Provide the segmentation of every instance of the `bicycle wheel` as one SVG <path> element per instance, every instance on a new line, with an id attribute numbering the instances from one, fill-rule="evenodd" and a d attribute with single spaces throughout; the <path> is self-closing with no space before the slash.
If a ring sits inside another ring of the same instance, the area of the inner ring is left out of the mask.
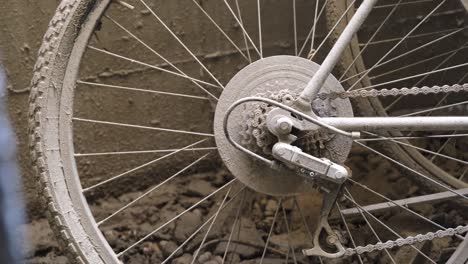
<path id="1" fill-rule="evenodd" d="M 313 246 L 313 231 L 320 209 L 323 190 L 314 190 L 315 181 L 306 180 L 285 168 L 279 173 L 235 151 L 222 132 L 223 113 L 237 100 L 249 96 L 259 96 L 287 104 L 291 103 L 316 71 L 328 50 L 327 43 L 340 29 L 330 22 L 339 20 L 346 11 L 352 14 L 354 1 L 342 9 L 339 1 L 170 1 L 75 1 L 62 1 L 44 39 L 32 82 L 30 120 L 31 149 L 40 184 L 41 194 L 47 204 L 50 222 L 74 261 L 84 263 L 170 263 L 247 263 L 284 261 L 298 263 L 337 261 L 301 255 L 299 251 Z M 426 178 L 428 168 L 419 166 L 413 155 L 403 155 L 405 149 L 394 149 L 392 159 L 363 141 L 355 141 L 358 147 L 351 152 L 352 140 L 324 131 L 302 135 L 295 145 L 312 155 L 347 164 L 353 169 L 354 176 L 330 218 L 330 223 L 342 244 L 350 249 L 387 240 L 412 244 L 405 247 L 386 248 L 380 244 L 374 252 L 348 251 L 354 253 L 339 257 L 339 262 L 400 262 L 424 260 L 431 261 L 464 261 L 462 232 L 467 218 L 464 210 L 466 195 L 462 194 L 457 205 L 446 200 L 454 197 L 452 188 Z M 264 117 L 272 107 L 254 102 L 234 111 L 235 121 L 229 123 L 229 130 L 242 145 L 265 157 L 271 157 L 272 135 L 266 130 Z M 362 49 L 357 40 L 366 39 L 365 28 L 344 56 L 341 73 L 328 78 L 322 92 L 341 93 L 354 84 L 341 84 L 340 79 L 355 77 L 379 54 L 359 54 Z M 353 117 L 353 113 L 385 115 L 378 100 L 323 100 L 319 98 L 313 102 L 313 109 L 321 116 Z M 414 184 L 396 169 L 402 167 L 425 179 Z M 425 145 L 415 141 L 402 142 L 434 153 L 439 143 Z M 386 201 L 391 204 L 383 215 L 372 204 Z M 404 137 L 435 139 L 444 135 L 423 133 Z M 462 149 L 457 149 L 455 158 L 445 154 L 442 158 L 461 161 Z M 426 233 L 440 229 L 442 236 L 437 240 Z M 372 152 L 397 163 L 393 166 L 375 157 Z M 410 208 L 403 206 L 408 194 L 415 199 Z M 459 73 L 463 66 L 457 65 L 443 71 Z M 403 8 L 395 11 L 401 17 L 412 16 Z M 427 192 L 434 190 L 445 190 L 434 199 Z M 443 6 L 448 11 L 461 3 L 450 2 Z M 384 21 L 378 7 L 373 21 Z M 436 18 L 435 13 L 421 8 L 420 12 Z M 390 177 L 375 179 L 374 173 L 384 173 Z M 362 166 L 363 158 L 373 159 L 367 166 Z M 400 8 L 401 1 L 384 5 Z M 438 169 L 447 171 L 449 167 L 435 164 Z M 394 208 L 402 209 L 404 213 L 393 213 Z M 391 134 L 392 140 L 399 140 L 399 135 Z M 373 134 L 367 141 L 380 139 Z M 345 69 L 352 64 L 356 67 L 351 71 Z M 402 239 L 416 234 L 427 235 Z M 399 191 L 406 183 L 408 190 Z M 426 206 L 436 200 L 438 205 Z M 425 105 L 411 105 L 415 109 Z"/>

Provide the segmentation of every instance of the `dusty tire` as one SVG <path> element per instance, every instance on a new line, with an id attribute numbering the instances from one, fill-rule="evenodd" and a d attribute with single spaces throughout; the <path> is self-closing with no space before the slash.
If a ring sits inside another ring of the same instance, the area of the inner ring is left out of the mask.
<path id="1" fill-rule="evenodd" d="M 105 8 L 104 0 L 95 5 L 96 1 L 88 0 L 65 0 L 60 3 L 44 37 L 42 45 L 38 53 L 38 58 L 34 68 L 34 72 L 31 84 L 29 119 L 29 145 L 40 198 L 46 207 L 48 219 L 51 227 L 69 256 L 70 260 L 76 263 L 110 263 L 111 256 L 102 255 L 104 245 L 88 235 L 85 229 L 93 228 L 92 223 L 83 218 L 81 213 L 74 206 L 67 187 L 68 182 L 65 178 L 63 168 L 57 160 L 58 156 L 50 148 L 45 146 L 46 141 L 50 143 L 52 135 L 58 130 L 57 122 L 51 122 L 54 108 L 58 107 L 65 70 L 76 35 L 84 22 L 84 18 L 97 7 Z M 116 258 L 114 263 L 119 263 Z"/>

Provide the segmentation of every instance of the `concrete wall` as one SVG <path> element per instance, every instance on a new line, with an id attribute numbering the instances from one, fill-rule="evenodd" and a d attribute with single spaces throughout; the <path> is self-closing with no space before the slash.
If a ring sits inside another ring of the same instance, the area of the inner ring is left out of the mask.
<path id="1" fill-rule="evenodd" d="M 0 5 L 0 51 L 2 61 L 6 68 L 9 81 L 7 97 L 7 102 L 11 118 L 17 135 L 18 147 L 18 158 L 23 177 L 24 190 L 25 200 L 27 201 L 28 215 L 32 218 L 36 218 L 42 215 L 42 211 L 38 205 L 38 201 L 34 187 L 35 183 L 30 167 L 30 163 L 27 142 L 27 120 L 28 98 L 28 87 L 32 74 L 32 70 L 41 41 L 43 35 L 59 1 L 57 0 L 38 1 L 32 0 L 22 0 L 18 1 L 3 1 Z"/>

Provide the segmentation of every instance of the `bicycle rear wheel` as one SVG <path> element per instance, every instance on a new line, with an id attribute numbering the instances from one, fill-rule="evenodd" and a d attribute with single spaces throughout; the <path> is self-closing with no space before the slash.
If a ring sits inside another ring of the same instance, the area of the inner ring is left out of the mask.
<path id="1" fill-rule="evenodd" d="M 76 262 L 88 263 L 153 262 L 169 262 L 177 258 L 179 262 L 239 261 L 272 261 L 279 258 L 297 262 L 309 262 L 298 250 L 311 246 L 310 231 L 314 226 L 322 196 L 311 185 L 293 176 L 281 181 L 276 178 L 246 178 L 233 172 L 234 176 L 225 170 L 215 173 L 224 161 L 216 152 L 223 146 L 214 144 L 213 121 L 216 102 L 228 82 L 240 71 L 255 77 L 248 69 L 262 71 L 254 65 L 259 58 L 277 55 L 282 57 L 265 58 L 257 63 L 272 62 L 278 77 L 261 76 L 255 80 L 262 84 L 248 92 L 280 100 L 295 96 L 281 90 L 297 91 L 310 77 L 317 64 L 303 59 L 308 51 L 318 63 L 326 53 L 327 34 L 325 18 L 330 22 L 338 8 L 326 10 L 322 2 L 308 1 L 251 2 L 245 1 L 194 2 L 189 3 L 148 1 L 123 2 L 76 0 L 61 3 L 44 39 L 32 82 L 30 121 L 31 149 L 40 183 L 40 191 L 47 205 L 52 226 Z M 378 220 L 394 225 L 403 236 L 426 232 L 440 226 L 451 227 L 466 223 L 462 202 L 453 208 L 449 201 L 433 210 L 412 211 L 402 220 L 396 217 L 356 220 L 352 218 L 334 225 L 349 247 L 395 238 L 387 229 L 374 223 Z M 391 197 L 390 202 L 406 197 L 409 192 L 395 193 L 392 188 L 400 187 L 405 178 L 393 170 L 383 171 L 394 176 L 384 180 L 390 188 L 384 189 L 371 176 L 381 162 L 374 159 L 373 164 L 360 168 L 362 147 L 349 163 L 359 174 L 355 176 L 358 182 L 371 186 L 374 191 Z M 324 133 L 306 138 L 300 145 L 315 155 L 331 155 L 332 144 L 338 145 L 337 136 Z M 434 252 L 429 254 L 423 246 L 411 249 L 422 258 L 434 261 L 443 259 L 462 243 L 460 237 L 434 242 Z M 405 252 L 405 248 L 345 258 L 342 262 L 400 259 Z M 246 137 L 245 144 L 268 156 L 268 139 L 253 135 L 254 129 L 247 127 L 242 135 Z M 322 115 L 350 115 L 348 103 L 317 102 L 316 108 L 322 110 Z M 360 203 L 382 202 L 386 198 L 360 193 L 357 185 L 349 187 Z M 377 107 L 364 108 L 370 101 L 352 105 L 354 112 L 363 113 L 369 109 L 384 116 Z M 455 216 L 450 220 L 438 221 L 429 218 L 446 210 Z M 345 56 L 360 60 L 359 50 L 352 47 Z M 332 158 L 342 162 L 348 157 L 347 148 Z M 411 223 L 415 219 L 426 224 L 407 228 L 397 223 Z M 290 10 L 283 22 L 277 20 L 280 10 Z M 245 171 L 257 165 L 246 163 L 234 165 Z M 412 189 L 411 194 L 419 196 L 426 193 L 426 189 Z M 364 70 L 364 56 L 354 74 Z M 342 207 L 355 207 L 351 201 L 340 202 Z M 419 171 L 419 167 L 410 162 L 404 165 Z M 397 158 L 406 163 L 408 155 Z M 339 219 L 341 210 L 337 210 L 335 219 Z M 310 22 L 312 9 L 315 19 Z M 193 21 L 200 21 L 196 28 Z"/>

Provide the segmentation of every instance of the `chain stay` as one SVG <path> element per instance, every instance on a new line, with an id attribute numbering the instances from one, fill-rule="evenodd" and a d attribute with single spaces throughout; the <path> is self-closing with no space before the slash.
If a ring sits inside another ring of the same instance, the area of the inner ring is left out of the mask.
<path id="1" fill-rule="evenodd" d="M 386 242 L 379 242 L 375 244 L 369 244 L 365 246 L 359 246 L 355 248 L 347 248 L 345 251 L 345 256 L 351 256 L 357 254 L 361 254 L 371 252 L 378 250 L 391 249 L 395 247 L 399 247 L 408 245 L 412 245 L 418 242 L 430 241 L 436 238 L 440 238 L 457 235 L 460 235 L 468 231 L 468 225 L 463 226 L 459 226 L 455 228 L 448 228 L 445 230 L 439 230 L 435 232 L 429 232 L 425 234 L 419 234 L 415 236 L 410 236 L 406 238 L 400 238 L 396 240 L 390 240 Z"/>
<path id="2" fill-rule="evenodd" d="M 468 91 L 468 83 L 463 84 L 459 84 L 427 87 L 429 86 L 406 88 L 380 89 L 381 90 L 373 89 L 363 89 L 338 93 L 319 93 L 318 98 L 322 100 L 331 99 L 335 99 L 339 98 L 343 99 L 350 98 L 366 97 L 393 96 L 399 96 L 425 94 L 425 95 L 429 94 L 448 93 L 453 92 Z"/>

